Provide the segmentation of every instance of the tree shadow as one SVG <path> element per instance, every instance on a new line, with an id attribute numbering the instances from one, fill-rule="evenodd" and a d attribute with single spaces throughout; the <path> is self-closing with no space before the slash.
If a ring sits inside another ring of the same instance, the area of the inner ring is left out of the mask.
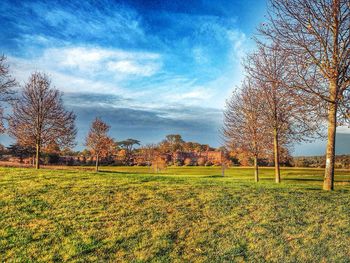
<path id="1" fill-rule="evenodd" d="M 154 173 L 149 172 L 145 172 L 133 171 L 134 172 L 121 171 L 105 170 L 99 170 L 98 174 L 99 173 L 103 173 L 116 174 L 126 174 L 124 175 L 130 174 L 130 175 L 134 174 L 151 175 L 157 175 Z"/>
<path id="2" fill-rule="evenodd" d="M 202 177 L 203 178 L 224 178 L 226 177 L 221 175 L 221 174 L 219 175 L 210 175 Z M 226 178 L 228 178 L 227 175 Z"/>
<path id="3" fill-rule="evenodd" d="M 323 178 L 283 178 L 283 176 L 281 180 L 286 181 L 303 181 L 318 182 L 323 182 Z"/>

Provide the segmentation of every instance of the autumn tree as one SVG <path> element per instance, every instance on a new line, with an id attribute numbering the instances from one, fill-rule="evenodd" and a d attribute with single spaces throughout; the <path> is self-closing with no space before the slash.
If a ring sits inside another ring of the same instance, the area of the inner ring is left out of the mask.
<path id="1" fill-rule="evenodd" d="M 185 143 L 181 135 L 177 134 L 170 134 L 166 136 L 166 137 L 159 145 L 160 150 L 161 152 L 171 154 L 173 164 L 175 164 L 176 160 L 176 156 L 175 154 L 176 152 L 184 150 L 184 145 Z"/>
<path id="2" fill-rule="evenodd" d="M 269 46 L 265 45 L 258 45 L 257 51 L 249 55 L 246 61 L 245 66 L 248 75 L 251 79 L 258 90 L 260 103 L 264 106 L 260 109 L 263 121 L 268 128 L 268 136 L 272 137 L 273 145 L 275 172 L 275 180 L 278 184 L 281 180 L 280 175 L 280 152 L 281 146 L 286 147 L 290 144 L 310 138 L 313 133 L 318 127 L 312 112 L 317 102 L 313 97 L 302 96 L 295 90 L 286 88 L 287 83 L 294 82 L 293 75 L 289 73 L 291 69 L 290 62 L 290 57 L 280 49 L 278 44 L 274 43 Z"/>
<path id="3" fill-rule="evenodd" d="M 0 102 L 3 102 L 2 103 L 11 101 L 13 98 L 14 92 L 13 88 L 17 85 L 16 80 L 10 75 L 9 71 L 9 67 L 6 62 L 6 58 L 4 55 L 0 56 Z M 3 124 L 4 118 L 3 114 L 4 110 L 4 105 L 0 104 L 0 133 L 2 133 L 5 131 L 4 122 Z"/>
<path id="4" fill-rule="evenodd" d="M 143 146 L 139 149 L 139 153 L 142 157 L 142 159 L 146 162 L 147 166 L 151 167 L 152 162 L 156 157 L 158 154 L 157 146 L 154 144 L 148 144 L 144 146 Z"/>
<path id="5" fill-rule="evenodd" d="M 294 60 L 294 65 L 295 75 L 298 76 L 298 81 L 293 82 L 293 87 L 301 90 L 309 94 L 313 94 L 326 103 L 328 128 L 328 137 L 326 155 L 326 164 L 323 188 L 325 190 L 333 190 L 334 184 L 335 144 L 336 127 L 349 117 L 350 87 L 350 7 L 349 0 L 334 0 L 324 1 L 306 0 L 302 1 L 296 0 L 270 0 L 271 10 L 269 17 L 270 22 L 262 27 L 260 31 L 271 40 L 280 42 L 282 47 Z M 318 81 L 318 85 L 310 85 L 314 80 Z"/>
<path id="6" fill-rule="evenodd" d="M 118 142 L 117 145 L 122 148 L 125 152 L 125 159 L 124 161 L 126 165 L 130 165 L 132 160 L 134 147 L 137 145 L 140 145 L 140 141 L 135 139 L 130 139 L 129 137 L 129 139 L 121 141 Z"/>
<path id="7" fill-rule="evenodd" d="M 169 143 L 170 148 L 172 152 L 178 151 L 179 150 L 183 150 L 184 144 L 185 143 L 181 136 L 182 135 L 176 134 L 169 134 L 171 135 L 167 135 L 165 139 L 166 142 Z"/>
<path id="8" fill-rule="evenodd" d="M 51 83 L 47 75 L 37 72 L 31 75 L 28 81 L 24 86 L 20 95 L 13 103 L 13 112 L 9 119 L 9 133 L 21 146 L 33 146 L 36 150 L 36 168 L 39 169 L 40 165 L 40 159 L 41 149 L 54 141 L 59 147 L 73 147 L 76 134 L 75 119 L 76 118 L 73 112 L 65 111 L 62 100 L 62 93 L 56 89 L 51 87 Z"/>
<path id="9" fill-rule="evenodd" d="M 113 139 L 108 136 L 108 132 L 110 128 L 110 126 L 104 122 L 99 118 L 95 118 L 91 125 L 90 130 L 86 138 L 85 143 L 91 154 L 95 156 L 96 162 L 95 161 L 96 172 L 100 171 L 99 170 L 100 158 L 108 156 L 112 152 L 114 151 L 115 147 L 115 143 Z"/>
<path id="10" fill-rule="evenodd" d="M 262 108 L 263 106 L 258 89 L 254 88 L 250 79 L 246 79 L 243 83 L 240 91 L 235 91 L 230 99 L 226 103 L 226 108 L 224 114 L 224 121 L 223 134 L 228 148 L 234 151 L 240 150 L 246 152 L 254 161 L 255 181 L 259 182 L 258 159 L 269 149 L 265 149 L 269 146 L 268 134 L 266 131 L 266 125 L 263 119 L 263 113 Z"/>
<path id="11" fill-rule="evenodd" d="M 160 156 L 156 156 L 154 160 L 152 162 L 152 166 L 153 170 L 157 173 L 166 169 L 167 167 L 167 163 L 165 159 Z"/>

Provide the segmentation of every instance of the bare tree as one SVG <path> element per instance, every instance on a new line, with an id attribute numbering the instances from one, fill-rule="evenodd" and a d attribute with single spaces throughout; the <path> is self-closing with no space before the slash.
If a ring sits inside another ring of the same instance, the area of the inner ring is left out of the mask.
<path id="1" fill-rule="evenodd" d="M 13 112 L 9 120 L 9 135 L 16 139 L 19 144 L 25 146 L 32 146 L 36 148 L 36 168 L 40 169 L 40 154 L 42 148 L 53 142 L 62 147 L 72 147 L 75 145 L 74 140 L 76 135 L 75 120 L 74 112 L 65 111 L 62 100 L 62 94 L 56 89 L 50 87 L 51 85 L 49 78 L 44 74 L 36 72 L 32 74 L 28 81 L 25 85 L 18 99 L 13 102 Z"/>
<path id="2" fill-rule="evenodd" d="M 92 154 L 95 156 L 96 160 L 96 172 L 100 171 L 99 170 L 99 166 L 100 158 L 106 156 L 115 149 L 115 143 L 113 139 L 108 136 L 108 132 L 110 128 L 110 126 L 108 125 L 99 118 L 96 118 L 92 123 L 90 129 L 90 130 L 86 138 L 86 145 Z"/>
<path id="3" fill-rule="evenodd" d="M 140 154 L 143 158 L 149 168 L 151 167 L 152 162 L 157 154 L 157 145 L 153 144 L 148 144 L 144 146 L 142 146 L 139 150 Z"/>
<path id="4" fill-rule="evenodd" d="M 259 96 L 259 91 L 253 87 L 250 79 L 246 79 L 242 84 L 242 89 L 238 92 L 234 92 L 231 98 L 226 103 L 226 109 L 224 113 L 224 121 L 223 134 L 225 137 L 226 145 L 233 150 L 242 150 L 248 153 L 250 157 L 254 159 L 255 182 L 259 182 L 258 159 L 266 152 L 269 141 L 266 131 L 266 126 L 263 120 L 262 102 Z"/>
<path id="5" fill-rule="evenodd" d="M 263 26 L 260 31 L 266 36 L 273 40 L 281 43 L 281 47 L 292 56 L 295 62 L 294 66 L 295 74 L 300 79 L 294 82 L 293 86 L 308 93 L 312 93 L 327 103 L 328 137 L 326 156 L 326 164 L 323 188 L 325 190 L 333 190 L 334 184 L 335 140 L 337 123 L 349 118 L 350 86 L 350 7 L 349 0 L 302 0 L 270 0 L 271 6 L 271 11 L 269 15 L 270 23 Z M 319 82 L 317 86 L 310 84 L 310 80 Z"/>
<path id="6" fill-rule="evenodd" d="M 270 130 L 270 135 L 273 140 L 273 146 L 275 170 L 275 180 L 278 184 L 281 180 L 280 175 L 280 150 L 281 146 L 288 147 L 292 142 L 304 140 L 316 130 L 317 126 L 311 113 L 314 107 L 315 101 L 310 97 L 301 97 L 297 91 L 292 89 L 286 88 L 286 84 L 293 81 L 293 75 L 290 74 L 290 65 L 289 56 L 280 49 L 278 44 L 275 43 L 269 46 L 258 45 L 258 50 L 249 56 L 245 64 L 246 69 L 248 74 L 254 82 L 259 91 L 259 98 L 264 106 L 261 108 L 263 120 Z"/>
<path id="7" fill-rule="evenodd" d="M 3 102 L 9 102 L 13 97 L 14 92 L 13 88 L 17 85 L 16 81 L 9 73 L 9 67 L 6 63 L 6 58 L 4 55 L 0 56 L 0 101 Z M 3 114 L 4 110 L 4 106 L 0 104 L 0 133 L 4 133 L 5 131 L 4 122 L 3 124 L 4 118 Z"/>

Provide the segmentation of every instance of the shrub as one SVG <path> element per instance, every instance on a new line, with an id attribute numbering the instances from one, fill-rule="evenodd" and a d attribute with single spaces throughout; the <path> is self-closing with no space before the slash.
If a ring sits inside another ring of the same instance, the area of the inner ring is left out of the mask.
<path id="1" fill-rule="evenodd" d="M 207 163 L 206 162 L 205 158 L 201 157 L 199 158 L 198 158 L 197 162 L 198 166 L 203 166 Z"/>
<path id="2" fill-rule="evenodd" d="M 44 160 L 44 164 L 55 164 L 59 163 L 59 159 L 60 159 L 59 155 L 55 153 L 50 153 L 46 154 L 43 154 Z"/>
<path id="3" fill-rule="evenodd" d="M 210 161 L 207 161 L 205 164 L 205 166 L 212 166 L 214 164 Z"/>
<path id="4" fill-rule="evenodd" d="M 175 166 L 183 166 L 184 164 L 185 163 L 181 160 L 178 160 L 175 162 Z"/>
<path id="5" fill-rule="evenodd" d="M 192 159 L 190 158 L 186 158 L 184 161 L 184 165 L 187 166 L 192 166 L 193 164 Z"/>

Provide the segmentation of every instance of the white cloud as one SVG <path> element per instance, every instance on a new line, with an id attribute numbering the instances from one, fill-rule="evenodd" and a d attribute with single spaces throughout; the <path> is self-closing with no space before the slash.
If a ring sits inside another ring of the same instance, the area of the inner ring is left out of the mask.
<path id="1" fill-rule="evenodd" d="M 350 134 L 350 127 L 346 126 L 341 126 L 337 128 L 337 132 L 340 133 Z"/>
<path id="2" fill-rule="evenodd" d="M 192 101 L 192 103 L 196 102 L 210 99 L 212 95 L 212 90 L 207 89 L 203 87 L 198 87 L 196 88 L 192 89 L 192 90 L 180 92 L 176 92 L 169 94 L 166 95 L 167 99 L 168 99 L 171 101 L 179 101 L 188 100 Z"/>
<path id="3" fill-rule="evenodd" d="M 20 58 L 12 57 L 8 57 L 9 61 L 11 65 L 11 69 L 14 75 L 20 84 L 26 82 L 32 72 L 37 71 L 45 72 L 51 79 L 54 86 L 60 90 L 64 92 L 82 92 L 111 93 L 125 93 L 127 92 L 117 84 L 112 83 L 108 82 L 98 81 L 84 77 L 75 76 L 70 74 L 60 72 L 56 70 L 49 64 L 44 60 L 29 60 Z"/>
<path id="4" fill-rule="evenodd" d="M 135 63 L 135 61 L 127 60 L 124 60 L 120 61 L 114 61 L 108 62 L 107 67 L 108 70 L 112 72 L 114 71 L 122 73 L 136 75 L 145 76 L 149 76 L 153 75 L 158 71 L 160 67 L 159 63 L 147 63 L 145 64 Z"/>
<path id="5" fill-rule="evenodd" d="M 130 74 L 142 77 L 145 76 L 150 76 L 157 73 L 161 68 L 162 64 L 160 55 L 155 53 L 143 52 L 133 52 L 116 49 L 111 49 L 83 47 L 69 47 L 65 48 L 52 48 L 45 50 L 40 60 L 47 65 L 59 70 L 71 70 L 73 74 L 77 75 L 96 74 L 113 74 L 117 71 L 122 79 L 124 73 L 126 78 Z"/>

